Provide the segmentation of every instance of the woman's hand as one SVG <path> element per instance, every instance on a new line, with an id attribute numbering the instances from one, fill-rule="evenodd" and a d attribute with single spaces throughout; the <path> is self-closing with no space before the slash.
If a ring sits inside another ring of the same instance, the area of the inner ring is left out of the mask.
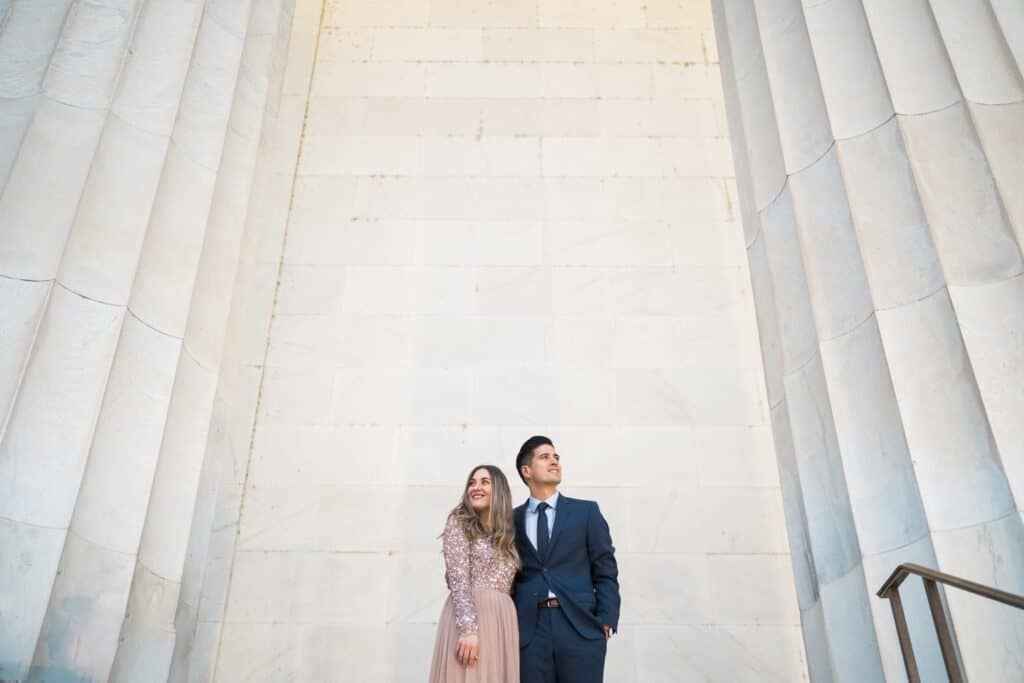
<path id="1" fill-rule="evenodd" d="M 477 634 L 470 634 L 459 637 L 456 654 L 458 660 L 463 666 L 470 667 L 474 666 L 478 658 L 479 648 L 479 639 Z"/>

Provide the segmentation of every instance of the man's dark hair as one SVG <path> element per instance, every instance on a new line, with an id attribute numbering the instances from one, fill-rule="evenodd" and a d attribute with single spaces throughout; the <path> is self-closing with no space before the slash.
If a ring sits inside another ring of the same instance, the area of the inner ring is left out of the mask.
<path id="1" fill-rule="evenodd" d="M 526 440 L 523 444 L 516 458 L 516 472 L 522 480 L 524 484 L 528 484 L 521 470 L 522 465 L 531 466 L 535 450 L 542 445 L 548 445 L 553 447 L 553 443 L 547 436 L 535 435 Z"/>

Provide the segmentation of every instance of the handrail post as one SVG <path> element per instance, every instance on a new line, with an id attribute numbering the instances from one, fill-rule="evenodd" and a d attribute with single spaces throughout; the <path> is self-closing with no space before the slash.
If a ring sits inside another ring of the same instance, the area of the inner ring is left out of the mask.
<path id="1" fill-rule="evenodd" d="M 909 683 L 921 683 L 920 674 L 916 662 L 909 631 L 898 587 L 887 595 L 893 614 L 901 650 Z"/>
<path id="2" fill-rule="evenodd" d="M 923 582 L 945 666 L 950 683 L 963 683 L 963 677 L 956 654 L 951 632 L 942 603 L 938 588 L 934 580 L 922 577 Z"/>
<path id="3" fill-rule="evenodd" d="M 902 563 L 896 567 L 875 595 L 889 600 L 893 613 L 909 683 L 920 683 L 920 675 L 914 656 L 905 614 L 898 588 L 909 575 L 914 574 L 922 579 L 948 678 L 951 683 L 964 683 L 965 677 L 958 658 L 952 630 L 942 603 L 942 595 L 938 588 L 938 583 L 1020 609 L 1024 609 L 1024 595 L 1019 595 L 975 582 L 912 563 Z"/>

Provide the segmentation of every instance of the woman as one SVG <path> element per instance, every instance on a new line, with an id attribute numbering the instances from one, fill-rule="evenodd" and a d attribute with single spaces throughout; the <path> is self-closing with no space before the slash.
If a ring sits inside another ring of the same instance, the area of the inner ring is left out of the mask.
<path id="1" fill-rule="evenodd" d="M 451 592 L 443 608 L 438 626 L 429 683 L 519 683 L 518 625 L 514 606 L 509 594 L 514 576 L 521 563 L 515 547 L 511 496 L 507 479 L 498 467 L 483 464 L 471 470 L 460 502 L 449 515 L 442 535 L 447 584 Z"/>

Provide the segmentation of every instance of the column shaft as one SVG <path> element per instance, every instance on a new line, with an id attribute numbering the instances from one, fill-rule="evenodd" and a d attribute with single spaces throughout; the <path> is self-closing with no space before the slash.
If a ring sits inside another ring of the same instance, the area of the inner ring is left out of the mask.
<path id="1" fill-rule="evenodd" d="M 1009 110 L 1020 103 L 1020 73 L 1013 56 L 1011 32 L 1001 31 L 999 5 L 982 2 L 842 0 L 808 5 L 788 0 L 753 0 L 756 17 L 738 3 L 715 3 L 722 59 L 735 61 L 726 85 L 741 194 L 747 194 L 748 250 L 763 345 L 780 348 L 782 384 L 765 356 L 779 463 L 795 462 L 821 594 L 833 676 L 863 676 L 843 655 L 866 642 L 853 623 L 829 622 L 830 557 L 863 558 L 862 586 L 845 599 L 870 604 L 886 676 L 904 676 L 890 614 L 869 595 L 900 561 L 915 561 L 1021 592 L 1020 518 L 1015 507 L 1021 428 L 1009 415 L 1024 412 L 1024 390 L 1014 369 L 1024 363 L 1021 258 L 1016 234 L 1017 194 L 1003 190 L 1020 183 L 1023 139 Z M 1016 641 L 1017 615 L 998 614 L 978 601 L 950 596 L 950 610 L 970 676 L 993 680 L 1021 675 L 995 653 Z M 913 591 L 905 602 L 923 676 L 942 676 L 942 665 L 921 591 Z M 834 506 L 846 498 L 855 533 L 841 525 Z"/>

